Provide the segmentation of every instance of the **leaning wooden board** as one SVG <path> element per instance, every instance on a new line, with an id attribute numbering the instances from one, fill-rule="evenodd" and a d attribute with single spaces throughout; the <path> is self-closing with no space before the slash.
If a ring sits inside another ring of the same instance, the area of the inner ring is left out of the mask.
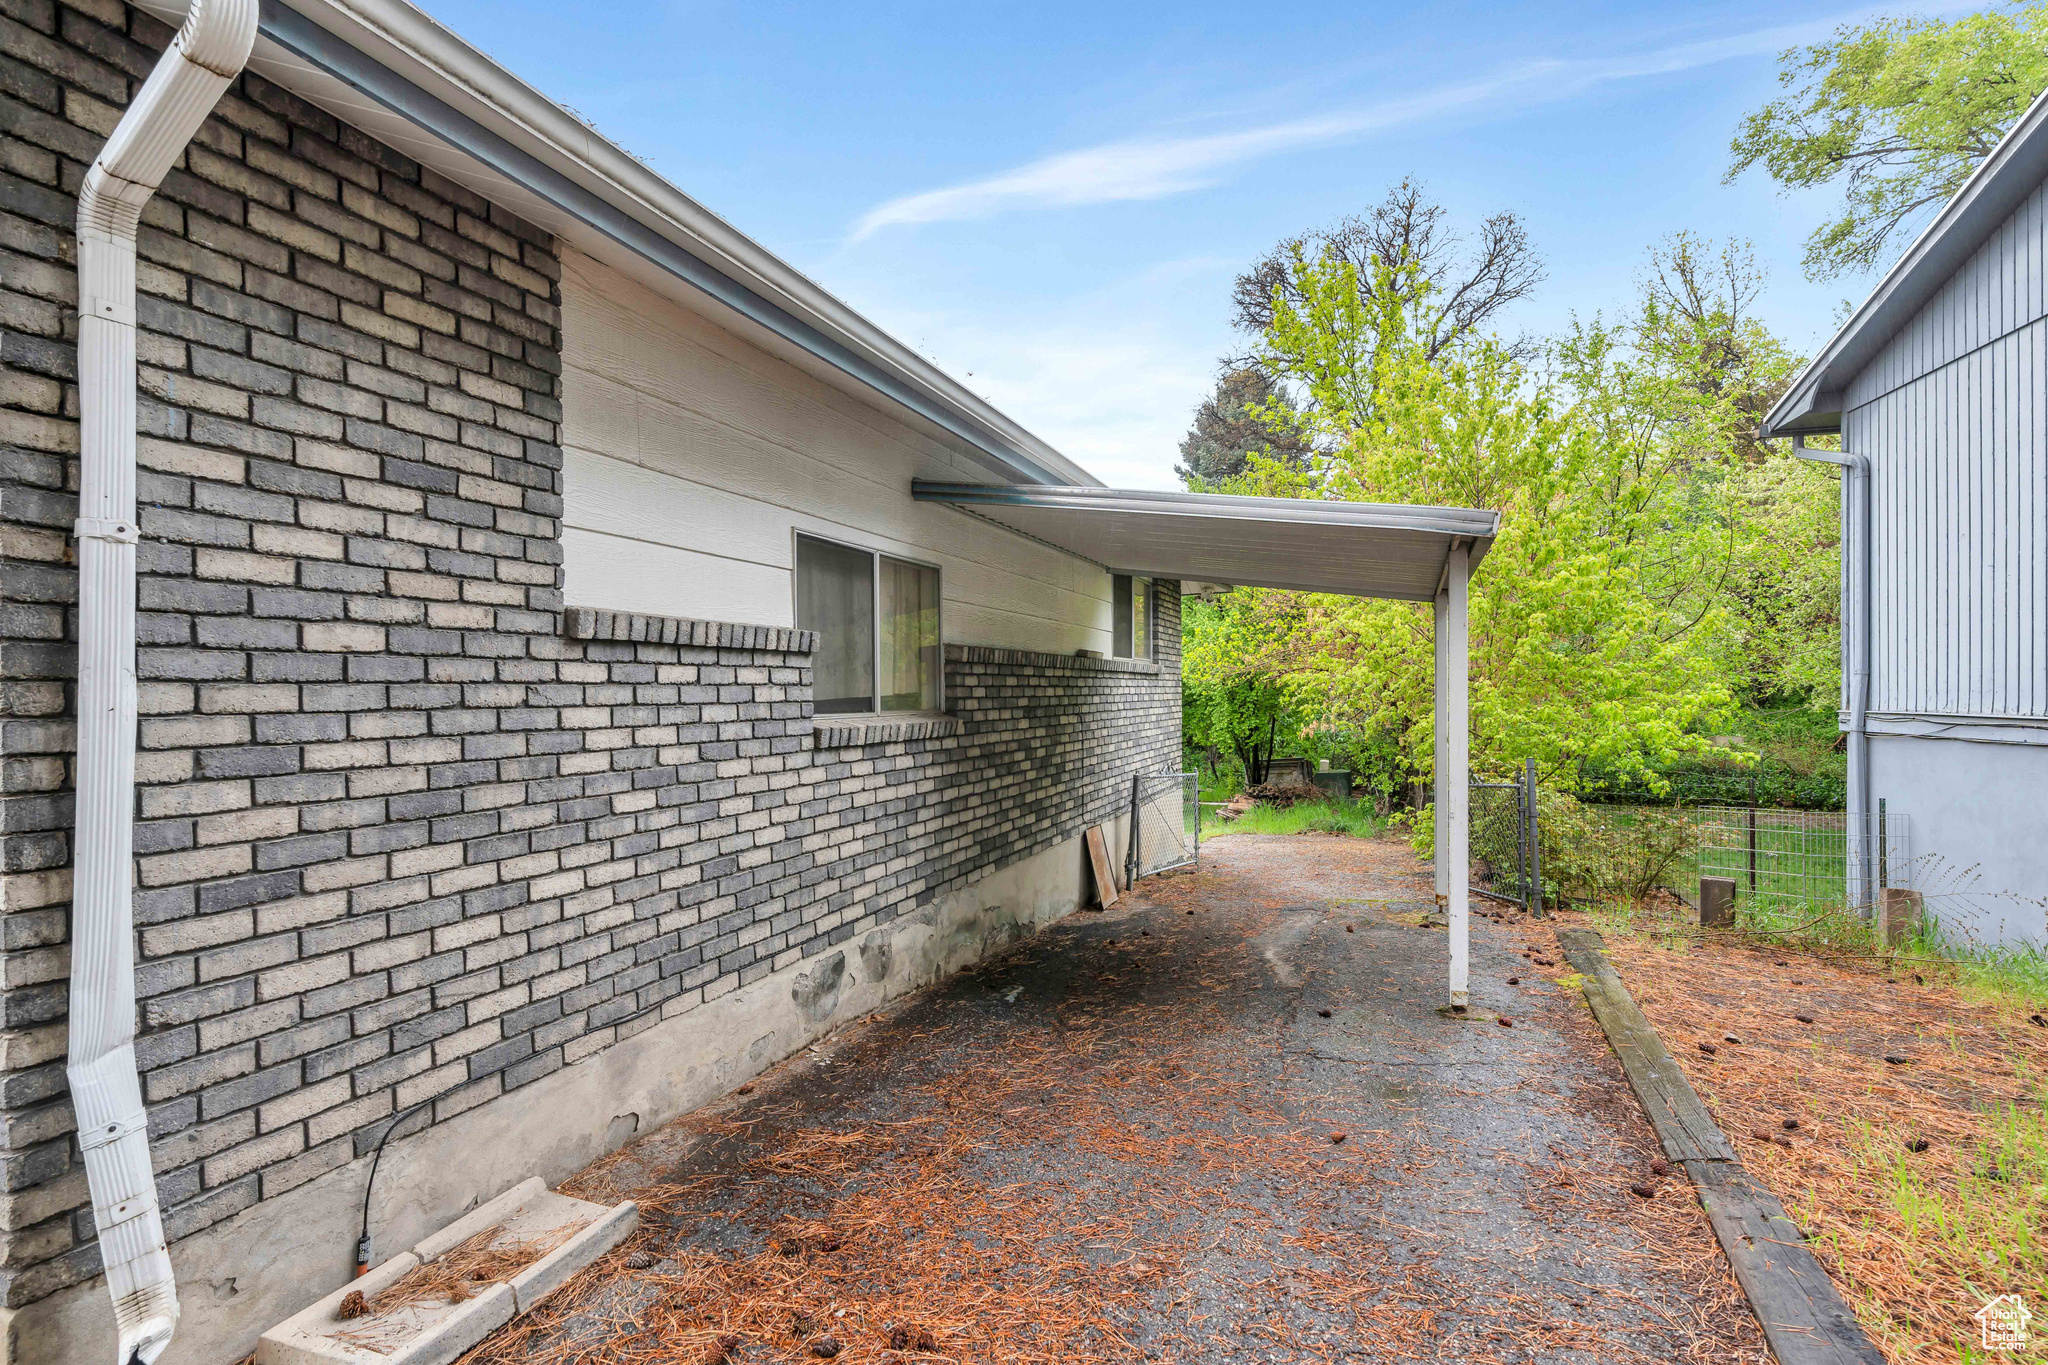
<path id="1" fill-rule="evenodd" d="M 1583 977 L 1585 998 L 1609 1039 L 1669 1158 L 1682 1164 L 1698 1192 L 1715 1233 L 1780 1365 L 1883 1365 L 1884 1356 L 1869 1339 L 1776 1196 L 1747 1175 L 1733 1149 L 1605 957 L 1599 934 L 1585 930 L 1566 930 L 1558 936 L 1566 956 Z"/>
<path id="2" fill-rule="evenodd" d="M 1099 903 L 1104 910 L 1113 907 L 1120 898 L 1113 866 L 1109 857 L 1103 826 L 1092 826 L 1087 830 L 1085 840 Z"/>

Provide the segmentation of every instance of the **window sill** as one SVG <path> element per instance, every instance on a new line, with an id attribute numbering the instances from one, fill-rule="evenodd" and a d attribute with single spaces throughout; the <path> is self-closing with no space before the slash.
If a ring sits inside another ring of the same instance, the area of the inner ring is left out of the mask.
<path id="1" fill-rule="evenodd" d="M 937 712 L 881 713 L 833 714 L 813 717 L 813 746 L 820 749 L 847 747 L 948 737 L 962 732 L 963 724 L 959 717 Z"/>

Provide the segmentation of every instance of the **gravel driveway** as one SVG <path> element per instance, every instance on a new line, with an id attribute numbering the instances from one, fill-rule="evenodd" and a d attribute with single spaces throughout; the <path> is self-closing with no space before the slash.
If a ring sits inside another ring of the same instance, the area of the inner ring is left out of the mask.
<path id="1" fill-rule="evenodd" d="M 473 1360 L 585 1365 L 836 1359 L 843 1361 L 1767 1361 L 1755 1326 L 1684 1180 L 1648 1174 L 1655 1143 L 1596 1026 L 1556 978 L 1567 972 L 1545 928 L 1475 899 L 1471 1013 L 1442 1014 L 1445 933 L 1429 921 L 1429 876 L 1399 841 L 1238 835 L 1205 844 L 1200 871 L 1151 878 L 1108 913 L 1080 912 L 999 957 L 828 1038 L 725 1102 L 668 1126 L 579 1176 L 567 1189 L 643 1201 L 643 1232 L 553 1300 L 480 1347 Z"/>

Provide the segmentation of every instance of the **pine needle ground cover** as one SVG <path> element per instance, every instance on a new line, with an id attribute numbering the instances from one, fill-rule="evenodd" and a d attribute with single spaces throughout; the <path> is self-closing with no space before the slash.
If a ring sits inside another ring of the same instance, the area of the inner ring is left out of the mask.
<path id="1" fill-rule="evenodd" d="M 1999 966 L 1907 955 L 1889 958 L 1839 948 L 1854 936 L 1838 933 L 1825 951 L 1688 929 L 1676 913 L 1640 912 L 1625 923 L 1601 918 L 1610 954 L 1631 991 L 1756 1178 L 1768 1185 L 1805 1230 L 1864 1325 L 1896 1365 L 1969 1360 L 2048 1361 L 2048 1334 L 2037 1330 L 2033 1349 L 1984 1353 L 1974 1312 L 1992 1296 L 2018 1292 L 2043 1328 L 2048 1325 L 2048 1100 L 2048 999 L 2025 994 L 2025 978 Z"/>
<path id="2" fill-rule="evenodd" d="M 1520 961 L 1521 930 L 1505 915 L 1476 922 L 1474 1017 L 1442 1016 L 1445 935 L 1428 923 L 1428 877 L 1398 840 L 1234 836 L 1205 851 L 1201 871 L 1149 879 L 1111 913 L 1083 913 L 814 1046 L 722 1103 L 678 1121 L 589 1169 L 564 1188 L 585 1197 L 642 1201 L 637 1236 L 471 1355 L 476 1365 L 687 1365 L 713 1361 L 974 1362 L 1176 1361 L 1765 1362 L 1759 1333 L 1682 1178 L 1638 1196 L 1655 1142 L 1584 1008 Z"/>

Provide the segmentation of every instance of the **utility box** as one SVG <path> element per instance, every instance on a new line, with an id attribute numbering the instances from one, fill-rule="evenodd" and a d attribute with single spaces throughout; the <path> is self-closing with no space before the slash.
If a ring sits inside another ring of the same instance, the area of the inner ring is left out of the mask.
<path id="1" fill-rule="evenodd" d="M 1699 925 L 1704 928 L 1733 927 L 1736 879 L 1702 876 L 1699 883 Z"/>
<path id="2" fill-rule="evenodd" d="M 1924 910 L 1922 892 L 1888 886 L 1879 891 L 1878 913 L 1884 940 L 1887 946 L 1896 946 L 1910 938 L 1919 930 Z"/>
<path id="3" fill-rule="evenodd" d="M 1312 779 L 1315 786 L 1327 796 L 1334 800 L 1348 800 L 1351 792 L 1351 774 L 1349 770 L 1321 769 L 1312 774 Z"/>

